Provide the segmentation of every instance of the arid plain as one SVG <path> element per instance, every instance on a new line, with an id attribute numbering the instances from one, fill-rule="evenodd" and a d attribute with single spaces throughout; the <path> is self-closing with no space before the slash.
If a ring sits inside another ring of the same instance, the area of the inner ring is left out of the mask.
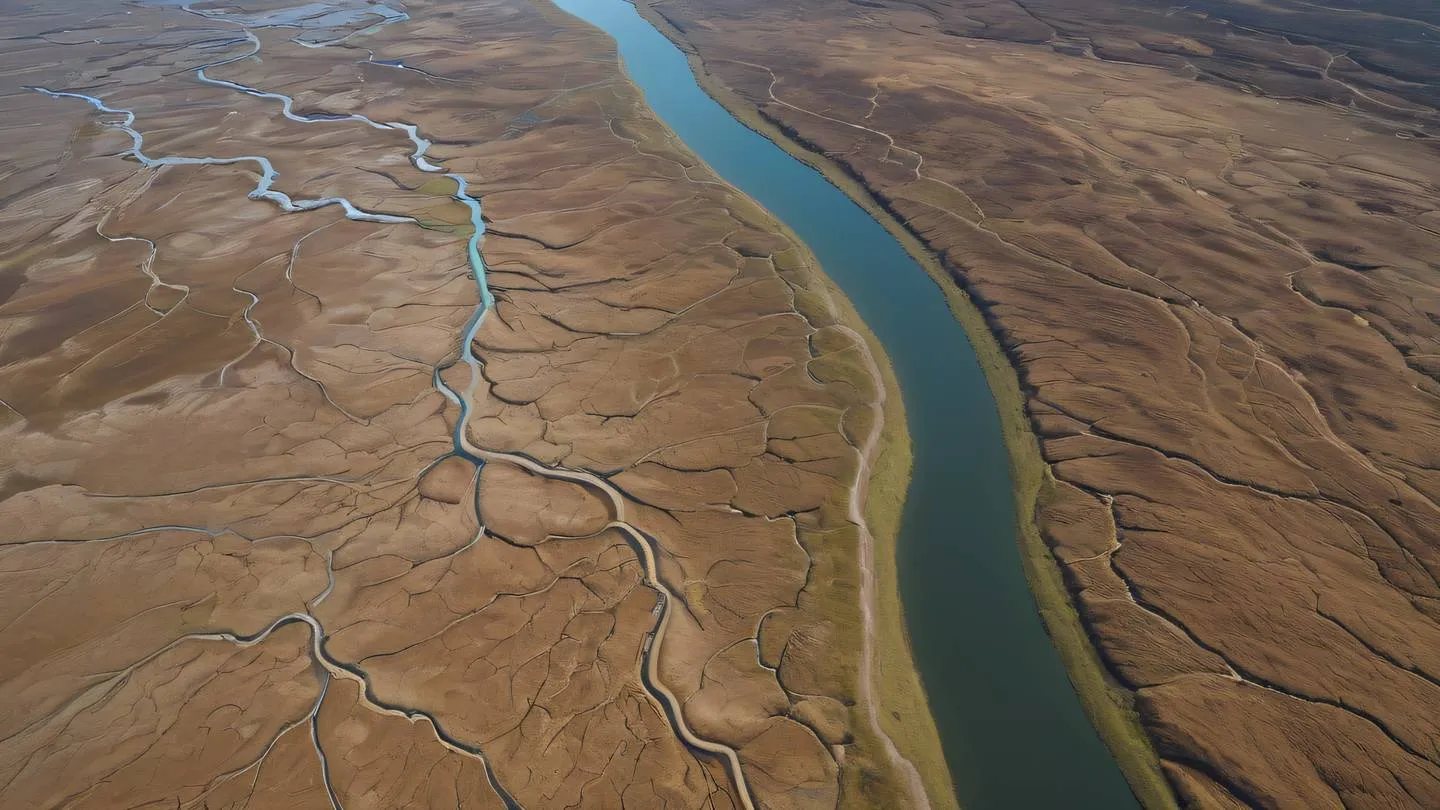
<path id="1" fill-rule="evenodd" d="M 1074 676 L 1148 806 L 1325 808 L 1440 807 L 1440 235 L 1440 111 L 1440 33 L 1433 12 L 1411 3 L 1208 2 L 1183 6 L 1154 2 L 807 0 L 789 3 L 646 0 L 647 13 L 694 53 L 712 88 L 733 108 L 817 154 L 819 166 L 860 184 L 878 210 L 940 259 L 939 270 L 967 291 L 1019 376 L 1015 408 L 1039 440 L 1016 443 L 1017 471 L 1040 482 L 1037 521 L 1101 662 L 1069 648 Z M 1033 574 L 1056 636 L 1065 635 L 1063 590 L 1046 593 L 1044 558 Z"/>
<path id="2" fill-rule="evenodd" d="M 408 2 L 401 12 L 369 2 L 116 3 L 4 3 L 0 71 L 0 582 L 0 807 L 835 807 L 888 801 L 904 789 L 861 701 L 861 535 L 847 510 L 879 421 L 877 359 L 807 257 L 771 220 L 673 142 L 620 72 L 612 41 L 540 0 Z M 477 200 L 484 212 L 483 263 L 472 248 Z"/>

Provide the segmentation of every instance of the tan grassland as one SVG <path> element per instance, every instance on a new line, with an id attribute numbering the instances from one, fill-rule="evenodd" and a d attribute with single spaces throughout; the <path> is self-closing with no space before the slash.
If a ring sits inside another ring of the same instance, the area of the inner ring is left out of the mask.
<path id="1" fill-rule="evenodd" d="M 1024 564 L 1042 616 L 1086 709 L 1147 808 L 1171 808 L 1176 805 L 1159 766 L 1159 760 L 1139 724 L 1130 692 L 1117 684 L 1105 668 L 1083 626 L 1048 546 L 1041 537 L 1035 514 L 1050 490 L 1051 480 L 1027 416 L 1017 374 L 981 313 L 964 289 L 950 283 L 950 276 L 934 252 L 877 201 L 872 193 L 834 160 L 806 146 L 717 79 L 678 29 L 647 0 L 635 2 L 642 15 L 685 50 L 700 84 L 736 117 L 822 173 L 872 214 L 938 283 L 958 321 L 964 326 L 996 400 L 1012 471 Z M 869 524 L 878 537 L 888 538 L 876 560 L 882 572 L 880 655 L 882 672 L 893 661 L 893 673 L 881 678 L 881 705 L 907 719 L 901 724 L 888 715 L 887 732 L 921 771 L 932 806 L 958 807 L 938 734 L 930 717 L 924 689 L 911 660 L 895 561 L 895 546 L 909 469 L 908 447 L 888 468 L 877 466 L 873 476 Z M 887 419 L 887 426 L 903 419 L 903 411 Z M 893 374 L 886 373 L 887 385 L 894 386 Z M 892 401 L 900 398 L 897 386 Z"/>
<path id="2" fill-rule="evenodd" d="M 543 1 L 414 0 L 405 21 L 376 26 L 373 5 L 342 0 L 325 26 L 273 15 L 303 5 L 283 0 L 113 7 L 68 0 L 6 12 L 0 71 L 0 541 L 0 808 L 251 807 L 809 808 L 904 805 L 911 785 L 874 729 L 863 681 L 865 542 L 852 500 L 869 462 L 867 512 L 881 543 L 892 539 L 909 463 L 902 409 L 880 349 L 791 235 L 677 144 L 619 70 L 611 41 Z M 462 175 L 484 207 L 487 279 L 496 300 L 468 347 L 462 336 L 481 299 L 465 253 L 471 216 L 444 171 Z M 119 114 L 32 88 L 85 94 L 132 114 L 147 157 L 224 157 L 225 165 L 141 165 Z M 298 201 L 342 198 L 382 221 L 346 218 L 338 204 L 291 212 L 256 194 L 260 155 L 274 163 L 274 190 Z M 876 552 L 881 627 L 899 627 L 892 558 Z M 916 680 L 897 635 L 874 655 L 881 682 Z M 200 76 L 294 98 L 292 119 L 277 101 L 199 80 Z M 399 121 L 432 142 L 422 163 Z M 872 459 L 861 458 L 883 417 L 882 441 Z M 913 731 L 924 705 L 903 704 Z"/>
<path id="3" fill-rule="evenodd" d="M 1182 10 L 1160 4 L 829 2 L 704 4 L 690 0 L 645 0 L 644 12 L 687 48 L 710 91 L 755 128 L 802 153 L 859 201 L 880 209 L 954 292 L 953 307 L 973 337 L 1000 405 L 1017 476 L 1027 570 L 1050 629 L 1090 713 L 1147 807 L 1431 807 L 1440 797 L 1433 711 L 1440 703 L 1434 654 L 1440 555 L 1440 417 L 1435 323 L 1440 323 L 1437 265 L 1436 48 L 1419 34 L 1428 25 L 1403 4 L 1383 3 L 1365 14 L 1298 2 L 1210 3 Z"/>

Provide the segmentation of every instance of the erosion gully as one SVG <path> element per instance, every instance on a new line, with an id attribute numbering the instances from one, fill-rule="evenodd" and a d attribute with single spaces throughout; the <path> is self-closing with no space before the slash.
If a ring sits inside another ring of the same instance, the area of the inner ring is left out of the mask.
<path id="1" fill-rule="evenodd" d="M 554 0 L 557 6 L 614 36 L 627 69 L 660 119 L 725 179 L 762 204 L 802 238 L 877 335 L 891 358 L 904 398 L 914 446 L 914 466 L 898 551 L 908 632 L 960 798 L 965 808 L 1124 808 L 1137 806 L 1114 762 L 1089 726 L 1040 621 L 1019 563 L 1010 477 L 996 409 L 971 346 L 931 279 L 879 223 L 818 173 L 743 125 L 703 92 L 681 52 L 623 0 Z M 314 3 L 257 15 L 194 9 L 171 0 L 154 0 L 237 28 L 236 46 L 248 42 L 249 50 L 196 68 L 196 81 L 277 102 L 285 118 L 304 124 L 357 124 L 405 136 L 415 168 L 446 177 L 456 185 L 452 196 L 470 210 L 471 231 L 465 247 L 480 301 L 463 332 L 457 360 L 469 370 L 464 388 L 454 388 L 436 367 L 433 384 L 461 411 L 453 435 L 454 453 L 479 464 L 502 460 L 544 477 L 579 483 L 609 500 L 612 528 L 624 534 L 645 570 L 645 584 L 657 594 L 656 620 L 642 654 L 642 681 L 684 744 L 723 761 L 742 807 L 755 808 L 736 750 L 696 735 L 686 723 L 679 701 L 658 677 L 658 661 L 675 599 L 657 574 L 657 541 L 626 522 L 624 498 L 600 476 L 476 446 L 464 431 L 484 361 L 474 353 L 474 338 L 495 301 L 486 283 L 481 206 L 463 177 L 426 158 L 430 143 L 414 124 L 350 115 L 296 113 L 292 97 L 209 76 L 206 72 L 243 59 L 260 59 L 259 28 L 300 28 L 293 42 L 309 48 L 326 48 L 409 18 L 393 7 L 345 2 Z M 302 622 L 310 630 L 313 657 L 322 674 L 322 692 L 310 714 L 293 725 L 308 724 L 332 803 L 339 810 L 317 724 L 319 707 L 333 678 L 350 678 L 362 686 L 365 701 L 374 711 L 428 721 L 442 745 L 481 762 L 493 789 L 508 808 L 519 808 L 480 748 L 450 736 L 436 717 L 416 708 L 393 705 L 374 694 L 362 669 L 333 659 L 325 650 L 326 631 L 309 611 L 282 616 L 255 637 L 219 632 L 178 638 L 256 644 L 280 627 Z M 261 177 L 248 196 L 296 214 L 336 205 L 351 219 L 390 225 L 416 224 L 413 218 L 361 209 L 345 198 L 297 199 L 273 188 L 278 173 L 266 157 L 149 156 L 133 113 L 81 92 L 36 87 L 51 98 L 81 100 L 121 121 L 105 122 L 132 138 L 128 154 L 149 170 L 176 165 L 255 164 Z M 251 299 L 245 318 L 257 344 L 267 340 L 250 314 L 256 296 L 236 286 Z M 373 53 L 365 60 L 379 67 L 424 72 L 400 61 L 376 60 Z M 333 570 L 325 590 L 307 604 L 312 609 L 333 590 Z"/>

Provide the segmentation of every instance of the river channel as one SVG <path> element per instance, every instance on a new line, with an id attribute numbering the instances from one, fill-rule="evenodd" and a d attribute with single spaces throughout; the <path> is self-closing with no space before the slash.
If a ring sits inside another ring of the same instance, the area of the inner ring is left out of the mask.
<path id="1" fill-rule="evenodd" d="M 840 286 L 887 351 L 901 388 L 913 443 L 914 463 L 898 548 L 900 587 L 914 658 L 923 679 L 961 805 L 966 810 L 1022 810 L 1058 808 L 1117 810 L 1139 807 L 1122 774 L 1085 715 L 1041 621 L 1022 569 L 1010 472 L 996 406 L 969 340 L 931 277 L 874 218 L 820 174 L 735 119 L 699 86 L 683 53 L 623 0 L 554 0 L 560 8 L 606 31 L 617 41 L 623 63 L 656 115 L 716 172 L 788 225 L 810 247 L 826 274 Z"/>

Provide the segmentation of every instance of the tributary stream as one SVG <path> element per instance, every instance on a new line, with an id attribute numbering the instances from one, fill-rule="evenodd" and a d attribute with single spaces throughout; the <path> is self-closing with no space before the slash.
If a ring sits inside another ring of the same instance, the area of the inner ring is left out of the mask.
<path id="1" fill-rule="evenodd" d="M 625 67 L 658 117 L 694 152 L 724 178 L 784 222 L 808 245 L 829 277 L 840 286 L 888 352 L 901 389 L 914 449 L 914 463 L 898 548 L 900 588 L 910 639 L 963 810 L 1121 810 L 1138 806 L 1120 770 L 1088 720 L 1046 632 L 1022 570 L 1011 477 L 996 406 L 971 344 L 935 282 L 882 225 L 822 175 L 734 118 L 699 86 L 683 53 L 624 0 L 554 0 L 559 7 L 614 36 Z"/>

